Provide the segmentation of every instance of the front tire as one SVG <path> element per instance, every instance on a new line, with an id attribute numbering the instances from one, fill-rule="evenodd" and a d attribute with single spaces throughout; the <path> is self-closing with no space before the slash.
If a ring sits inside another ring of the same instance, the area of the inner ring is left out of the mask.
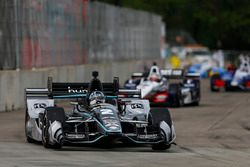
<path id="1" fill-rule="evenodd" d="M 153 144 L 152 146 L 152 150 L 159 151 L 163 151 L 171 148 L 171 144 L 166 144 L 165 142 L 161 142 L 157 144 Z M 166 141 L 166 134 L 162 131 L 161 132 L 162 136 Z"/>
<path id="2" fill-rule="evenodd" d="M 165 121 L 171 129 L 172 125 L 172 120 L 169 112 L 168 109 L 164 108 L 159 108 L 160 107 L 156 108 L 152 108 L 150 112 L 149 119 L 149 124 L 158 129 L 159 129 L 159 133 L 161 133 L 162 137 L 164 140 L 164 142 L 162 142 L 155 144 L 152 145 L 152 150 L 156 150 L 161 151 L 168 149 L 171 147 L 171 143 L 168 143 L 168 141 L 166 141 L 167 137 L 163 130 L 158 128 L 160 128 L 160 123 L 163 121 Z M 167 138 L 171 138 L 171 136 L 170 136 Z"/>

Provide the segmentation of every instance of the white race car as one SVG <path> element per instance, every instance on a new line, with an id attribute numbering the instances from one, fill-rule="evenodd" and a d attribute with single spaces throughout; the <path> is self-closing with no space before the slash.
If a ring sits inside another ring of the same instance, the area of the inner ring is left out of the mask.
<path id="1" fill-rule="evenodd" d="M 141 78 L 139 83 L 138 80 L 139 73 L 136 73 L 137 77 L 136 81 L 133 83 L 136 84 L 137 82 L 136 88 L 141 90 L 142 94 L 142 98 L 150 100 L 151 105 L 162 106 L 175 106 L 179 107 L 185 104 L 191 104 L 198 105 L 200 100 L 200 87 L 199 74 L 195 73 L 192 73 L 184 75 L 184 71 L 181 69 L 172 69 L 160 70 L 158 66 L 153 65 L 150 70 L 146 75 L 141 73 Z M 174 83 L 169 83 L 168 80 L 170 79 L 182 79 L 182 82 Z M 129 85 L 124 84 L 127 89 Z M 135 87 L 133 84 L 133 88 Z"/>

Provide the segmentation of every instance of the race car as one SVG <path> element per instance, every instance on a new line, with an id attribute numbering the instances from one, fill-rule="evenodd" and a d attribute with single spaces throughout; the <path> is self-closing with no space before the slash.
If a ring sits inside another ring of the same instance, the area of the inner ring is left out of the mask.
<path id="1" fill-rule="evenodd" d="M 45 148 L 53 148 L 58 149 L 65 145 L 92 144 L 112 142 L 120 141 L 121 142 L 151 145 L 153 150 L 164 150 L 169 148 L 174 142 L 176 135 L 173 123 L 169 111 L 164 108 L 150 108 L 149 101 L 141 98 L 139 90 L 131 90 L 119 89 L 119 80 L 116 76 L 113 82 L 109 83 L 103 83 L 97 78 L 98 73 L 94 71 L 93 78 L 90 83 L 61 83 L 53 82 L 51 77 L 48 81 L 48 87 L 40 89 L 36 88 L 26 88 L 26 105 L 25 128 L 25 133 L 27 141 L 31 143 L 37 141 L 41 141 Z M 73 107 L 69 108 L 60 107 L 59 100 L 70 100 Z"/>
<path id="2" fill-rule="evenodd" d="M 250 57 L 248 56 L 240 56 L 240 66 L 236 69 L 232 67 L 232 65 L 227 68 L 227 70 L 222 69 L 220 68 L 216 70 L 213 71 L 214 75 L 211 77 L 210 84 L 211 91 L 216 92 L 222 89 L 223 89 L 226 91 L 238 90 L 242 90 L 247 91 L 245 90 L 250 90 Z"/>
<path id="3" fill-rule="evenodd" d="M 160 70 L 157 65 L 153 65 L 148 73 L 144 74 L 141 73 L 141 78 L 139 83 L 138 81 L 139 73 L 136 73 L 137 79 L 130 81 L 137 86 L 135 88 L 141 90 L 142 94 L 142 98 L 149 100 L 152 106 L 174 106 L 179 107 L 188 104 L 199 105 L 200 97 L 200 79 L 199 81 L 200 75 L 197 73 L 189 73 L 184 75 L 184 70 L 180 69 L 172 69 Z M 167 82 L 172 79 L 182 79 L 182 82 L 174 83 Z M 127 89 L 134 89 L 136 86 L 130 87 L 125 82 L 124 87 Z"/>

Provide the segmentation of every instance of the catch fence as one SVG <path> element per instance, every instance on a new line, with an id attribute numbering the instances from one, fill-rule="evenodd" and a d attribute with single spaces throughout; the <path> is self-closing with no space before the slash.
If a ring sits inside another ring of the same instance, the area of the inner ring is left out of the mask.
<path id="1" fill-rule="evenodd" d="M 81 64 L 111 61 L 120 61 L 132 59 L 160 58 L 161 32 L 161 28 L 163 24 L 160 17 L 150 13 L 124 8 L 117 7 L 97 2 L 90 2 L 86 0 L 0 0 L 0 69 L 27 69 L 43 67 Z"/>

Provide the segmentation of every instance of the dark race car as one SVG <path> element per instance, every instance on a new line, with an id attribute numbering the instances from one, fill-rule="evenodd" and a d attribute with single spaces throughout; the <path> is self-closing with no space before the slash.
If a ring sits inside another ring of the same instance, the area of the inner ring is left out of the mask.
<path id="1" fill-rule="evenodd" d="M 26 137 L 28 142 L 41 141 L 46 148 L 60 148 L 65 145 L 91 144 L 121 141 L 122 142 L 129 142 L 139 144 L 147 144 L 152 146 L 152 149 L 159 150 L 164 150 L 169 148 L 176 138 L 174 126 L 169 111 L 163 108 L 150 108 L 148 100 L 140 99 L 140 91 L 136 90 L 123 90 L 118 88 L 118 78 L 114 78 L 113 83 L 102 83 L 97 77 L 97 73 L 94 73 L 93 80 L 89 83 L 54 83 L 51 78 L 48 82 L 48 88 L 39 89 L 31 88 L 26 88 L 26 112 L 25 127 Z M 71 109 L 60 107 L 60 103 L 57 103 L 58 100 L 71 100 L 72 107 Z"/>

